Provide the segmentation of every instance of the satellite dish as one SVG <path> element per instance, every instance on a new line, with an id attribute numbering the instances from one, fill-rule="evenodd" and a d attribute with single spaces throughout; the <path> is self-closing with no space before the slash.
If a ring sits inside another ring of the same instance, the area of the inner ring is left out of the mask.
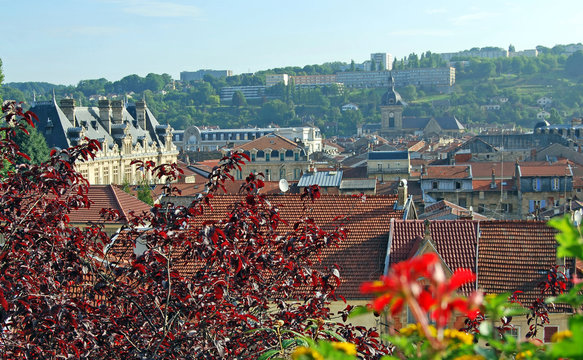
<path id="1" fill-rule="evenodd" d="M 288 191 L 289 191 L 289 185 L 287 180 L 285 179 L 281 179 L 279 182 L 279 189 L 284 193 Z"/>

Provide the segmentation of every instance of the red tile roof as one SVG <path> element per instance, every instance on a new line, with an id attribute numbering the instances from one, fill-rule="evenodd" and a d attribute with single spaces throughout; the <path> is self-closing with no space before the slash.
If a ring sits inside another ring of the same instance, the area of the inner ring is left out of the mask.
<path id="1" fill-rule="evenodd" d="M 534 301 L 540 292 L 537 287 L 539 283 L 545 279 L 548 270 L 556 264 L 556 250 L 557 244 L 554 237 L 556 230 L 548 226 L 545 222 L 539 221 L 483 221 L 479 223 L 481 236 L 479 242 L 478 280 L 480 287 L 487 293 L 496 293 L 513 292 L 518 290 L 525 292 L 517 297 L 523 304 L 528 305 Z"/>
<path id="2" fill-rule="evenodd" d="M 494 170 L 494 174 L 496 178 L 502 178 L 509 179 L 514 176 L 515 168 L 515 162 L 508 161 L 502 162 L 476 162 L 456 163 L 459 165 L 471 165 L 472 175 L 473 179 L 490 179 L 492 175 L 492 170 Z"/>
<path id="3" fill-rule="evenodd" d="M 125 192 L 116 186 L 108 185 L 103 186 L 97 185 L 93 185 L 89 187 L 88 197 L 92 203 L 89 208 L 84 208 L 72 211 L 69 215 L 71 223 L 80 224 L 84 224 L 90 222 L 97 222 L 103 220 L 99 214 L 103 208 L 109 208 L 117 210 L 123 215 L 127 217 L 131 210 L 140 215 L 143 211 L 150 211 L 151 206 L 145 203 L 133 196 Z M 108 221 L 109 224 L 123 223 L 123 221 Z"/>
<path id="4" fill-rule="evenodd" d="M 473 191 L 500 191 L 501 184 L 505 182 L 504 190 L 512 190 L 514 186 L 514 180 L 510 179 L 503 180 L 499 179 L 495 179 L 496 187 L 491 189 L 491 180 L 472 180 Z"/>
<path id="5" fill-rule="evenodd" d="M 475 272 L 476 264 L 477 221 L 464 221 L 434 220 L 429 222 L 429 228 L 431 241 L 440 256 L 452 272 L 459 268 L 471 269 Z M 391 242 L 390 265 L 408 259 L 413 255 L 424 239 L 425 231 L 425 221 L 421 220 L 394 220 Z M 467 284 L 460 290 L 467 295 L 475 288 L 475 284 Z"/>
<path id="6" fill-rule="evenodd" d="M 432 165 L 426 167 L 426 174 L 422 175 L 423 178 L 438 179 L 436 178 L 447 179 L 454 179 L 467 178 L 471 177 L 471 170 L 469 166 L 465 165 Z"/>
<path id="7" fill-rule="evenodd" d="M 536 164 L 526 163 L 519 163 L 520 176 L 528 177 L 545 176 L 572 176 L 572 171 L 569 165 L 561 164 L 551 164 L 545 163 L 540 165 Z"/>
<path id="8" fill-rule="evenodd" d="M 419 219 L 431 219 L 453 220 L 456 218 L 463 218 L 477 220 L 487 220 L 487 217 L 472 211 L 472 212 L 468 209 L 455 204 L 445 200 L 442 200 L 435 203 L 425 207 L 424 213 L 419 216 Z"/>
<path id="9" fill-rule="evenodd" d="M 298 144 L 286 138 L 276 134 L 269 134 L 249 142 L 235 147 L 236 150 L 240 149 L 243 150 L 250 150 L 254 149 L 261 150 L 267 149 L 278 150 L 282 149 L 289 150 L 293 150 L 298 148 Z"/>
<path id="10" fill-rule="evenodd" d="M 362 201 L 359 197 L 336 195 L 323 195 L 313 203 L 307 202 L 309 213 L 305 212 L 303 208 L 304 203 L 297 194 L 296 195 L 268 196 L 270 202 L 279 206 L 280 216 L 290 224 L 279 224 L 278 233 L 283 234 L 290 230 L 296 220 L 303 216 L 308 215 L 323 229 L 328 231 L 333 230 L 339 221 L 333 221 L 335 217 L 349 215 L 348 219 L 344 220 L 345 227 L 348 231 L 346 240 L 337 246 L 325 249 L 321 256 L 321 267 L 330 267 L 334 264 L 339 264 L 342 282 L 336 293 L 348 298 L 369 298 L 360 294 L 359 288 L 362 282 L 376 280 L 383 274 L 385 258 L 389 235 L 389 224 L 391 219 L 404 217 L 403 211 L 394 209 L 397 196 L 366 196 L 366 200 Z M 194 220 L 197 226 L 206 220 L 220 220 L 225 218 L 229 210 L 236 201 L 240 200 L 241 196 L 229 195 L 216 195 L 211 201 L 214 210 Z M 182 271 L 190 267 L 184 263 Z"/>

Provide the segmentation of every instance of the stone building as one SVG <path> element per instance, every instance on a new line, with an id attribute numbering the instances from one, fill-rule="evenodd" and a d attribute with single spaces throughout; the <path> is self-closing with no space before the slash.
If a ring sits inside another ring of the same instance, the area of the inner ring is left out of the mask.
<path id="1" fill-rule="evenodd" d="M 121 100 L 99 100 L 97 107 L 77 107 L 74 99 L 62 99 L 59 105 L 54 97 L 52 101 L 34 102 L 31 109 L 39 118 L 38 129 L 44 136 L 49 147 L 62 149 L 80 144 L 87 138 L 99 140 L 102 148 L 93 159 L 77 164 L 78 171 L 92 184 L 119 184 L 126 183 L 135 184 L 144 180 L 144 174 L 135 166 L 130 163 L 135 160 L 153 161 L 157 164 L 166 163 L 173 163 L 177 161 L 178 152 L 172 141 L 172 128 L 168 125 L 161 125 L 147 107 L 145 101 L 137 101 L 132 105 L 128 105 Z M 146 179 L 149 183 L 164 181 L 147 175 Z"/>

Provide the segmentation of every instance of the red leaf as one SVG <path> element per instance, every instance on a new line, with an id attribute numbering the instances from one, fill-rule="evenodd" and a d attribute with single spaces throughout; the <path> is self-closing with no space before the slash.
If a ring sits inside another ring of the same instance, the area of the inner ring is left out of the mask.
<path id="1" fill-rule="evenodd" d="M 6 312 L 9 308 L 9 305 L 4 296 L 4 293 L 0 287 L 0 303 Z"/>

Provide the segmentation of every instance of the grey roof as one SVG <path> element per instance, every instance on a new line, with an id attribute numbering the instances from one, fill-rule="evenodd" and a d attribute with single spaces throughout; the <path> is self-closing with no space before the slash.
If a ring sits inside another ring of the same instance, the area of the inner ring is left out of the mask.
<path id="1" fill-rule="evenodd" d="M 376 179 L 346 179 L 341 181 L 340 190 L 365 190 L 369 189 L 373 190 L 376 189 Z"/>
<path id="2" fill-rule="evenodd" d="M 343 170 L 338 170 L 336 171 L 325 171 L 311 172 L 303 174 L 298 183 L 298 187 L 304 187 L 314 185 L 316 184 L 321 187 L 339 187 L 342 180 Z"/>
<path id="3" fill-rule="evenodd" d="M 446 116 L 442 117 L 438 117 L 434 119 L 438 122 L 438 123 L 442 129 L 447 130 L 460 130 L 465 129 L 463 125 L 454 117 L 456 116 Z"/>
<path id="4" fill-rule="evenodd" d="M 404 117 L 402 120 L 402 127 L 405 129 L 420 129 L 418 130 L 424 129 L 431 118 L 429 117 Z"/>
<path id="5" fill-rule="evenodd" d="M 39 118 L 38 129 L 44 136 L 49 147 L 66 148 L 75 144 L 83 137 L 100 140 L 100 142 L 107 142 L 110 148 L 117 144 L 121 147 L 121 140 L 131 134 L 133 145 L 146 142 L 150 146 L 155 145 L 159 148 L 164 148 L 165 137 L 159 136 L 169 129 L 168 125 L 161 126 L 147 107 L 145 108 L 146 114 L 146 128 L 136 120 L 136 112 L 135 105 L 123 106 L 121 123 L 111 124 L 111 132 L 106 129 L 107 123 L 100 118 L 98 107 L 75 107 L 74 119 L 68 119 L 55 100 L 54 100 L 34 103 L 31 109 Z"/>
<path id="6" fill-rule="evenodd" d="M 409 156 L 408 151 L 371 151 L 373 152 L 368 152 L 368 159 L 371 160 L 405 160 L 409 158 Z"/>

